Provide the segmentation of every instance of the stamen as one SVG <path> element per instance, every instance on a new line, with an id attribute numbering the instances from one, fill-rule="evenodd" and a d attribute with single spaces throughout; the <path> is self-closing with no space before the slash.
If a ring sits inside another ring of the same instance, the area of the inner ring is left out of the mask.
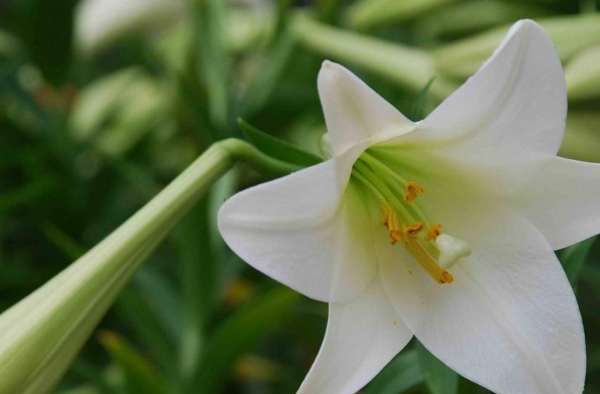
<path id="1" fill-rule="evenodd" d="M 404 241 L 403 243 L 416 259 L 431 276 L 440 284 L 451 283 L 454 279 L 451 273 L 442 268 L 430 254 L 419 242 L 417 237 L 423 228 L 423 224 L 420 222 L 412 223 L 401 228 L 395 210 L 386 204 L 382 204 L 381 209 L 383 216 L 383 223 L 389 233 L 391 245 L 393 245 L 400 241 Z"/>
<path id="2" fill-rule="evenodd" d="M 394 244 L 401 240 L 403 236 L 398 220 L 397 216 L 394 210 L 385 204 L 383 204 L 381 209 L 384 217 L 384 225 L 389 233 L 391 243 Z"/>
<path id="3" fill-rule="evenodd" d="M 409 203 L 414 201 L 418 196 L 424 193 L 424 188 L 414 181 L 410 181 L 406 183 L 405 188 L 405 196 L 404 194 L 405 201 L 409 202 Z"/>
<path id="4" fill-rule="evenodd" d="M 427 234 L 427 240 L 431 241 L 437 239 L 437 237 L 441 234 L 442 230 L 442 225 L 440 224 L 435 224 L 431 226 Z"/>
<path id="5" fill-rule="evenodd" d="M 454 279 L 451 273 L 441 267 L 437 263 L 417 241 L 415 238 L 406 238 L 405 244 L 407 248 L 415 257 L 419 263 L 438 283 L 443 284 L 452 283 Z"/>
<path id="6" fill-rule="evenodd" d="M 467 245 L 462 243 L 446 234 L 442 234 L 442 225 L 431 223 L 415 200 L 425 192 L 424 188 L 415 181 L 407 181 L 395 171 L 377 158 L 365 152 L 355 164 L 353 169 L 352 176 L 374 195 L 380 204 L 383 225 L 387 230 L 391 245 L 401 243 L 431 277 L 440 284 L 451 283 L 455 280 L 453 276 L 446 268 L 470 252 Z"/>

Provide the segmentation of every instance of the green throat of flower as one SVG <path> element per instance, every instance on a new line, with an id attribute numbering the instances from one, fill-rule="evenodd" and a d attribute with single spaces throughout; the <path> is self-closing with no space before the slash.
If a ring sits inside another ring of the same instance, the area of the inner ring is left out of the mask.
<path id="1" fill-rule="evenodd" d="M 382 223 L 388 232 L 391 244 L 404 246 L 428 274 L 437 282 L 441 284 L 448 284 L 454 281 L 453 275 L 448 270 L 461 258 L 469 255 L 471 251 L 468 244 L 464 241 L 443 232 L 442 224 L 431 222 L 419 205 L 419 199 L 424 197 L 426 190 L 417 181 L 406 179 L 400 174 L 385 163 L 385 159 L 379 158 L 376 152 L 370 150 L 363 153 L 355 163 L 352 172 L 352 178 L 358 182 L 376 199 L 381 211 Z"/>

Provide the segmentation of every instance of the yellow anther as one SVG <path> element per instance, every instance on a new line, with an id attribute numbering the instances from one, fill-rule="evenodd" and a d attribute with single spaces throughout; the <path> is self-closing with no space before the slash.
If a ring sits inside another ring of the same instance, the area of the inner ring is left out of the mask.
<path id="1" fill-rule="evenodd" d="M 444 270 L 441 275 L 439 283 L 440 282 L 441 284 L 445 284 L 452 283 L 454 280 L 453 275 L 449 272 Z"/>
<path id="2" fill-rule="evenodd" d="M 403 235 L 401 228 L 399 224 L 396 212 L 388 206 L 384 204 L 381 207 L 383 218 L 383 223 L 389 233 L 391 243 L 394 244 L 402 239 Z"/>
<path id="3" fill-rule="evenodd" d="M 390 230 L 389 232 L 390 238 L 390 242 L 393 244 L 397 243 L 398 241 L 402 240 L 403 236 L 402 231 L 396 229 L 394 230 Z"/>
<path id="4" fill-rule="evenodd" d="M 442 225 L 440 224 L 433 224 L 429 229 L 427 235 L 427 240 L 434 240 L 441 234 L 442 230 Z"/>
<path id="5" fill-rule="evenodd" d="M 383 204 L 382 203 L 381 208 L 383 219 L 383 223 L 385 228 L 386 227 L 389 231 L 390 225 L 390 220 L 392 213 L 391 209 L 387 205 Z"/>
<path id="6" fill-rule="evenodd" d="M 420 195 L 424 193 L 424 188 L 414 181 L 410 181 L 406 183 L 405 188 L 405 195 L 404 197 L 406 202 L 412 202 Z"/>
<path id="7" fill-rule="evenodd" d="M 423 226 L 422 222 L 417 222 L 412 224 L 405 227 L 404 230 L 405 235 L 406 233 L 407 238 L 410 237 L 416 237 L 417 234 L 422 230 Z"/>

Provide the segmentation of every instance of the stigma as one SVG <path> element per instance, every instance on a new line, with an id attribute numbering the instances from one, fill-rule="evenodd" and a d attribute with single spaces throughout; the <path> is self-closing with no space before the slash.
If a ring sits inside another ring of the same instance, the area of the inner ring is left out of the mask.
<path id="1" fill-rule="evenodd" d="M 443 232 L 443 226 L 438 223 L 432 223 L 419 206 L 419 199 L 424 197 L 425 188 L 414 180 L 407 180 L 374 155 L 364 152 L 356 163 L 353 169 L 352 176 L 358 180 L 379 201 L 383 224 L 389 236 L 389 241 L 392 245 L 404 247 L 415 259 L 424 270 L 439 284 L 451 284 L 455 278 L 449 270 L 454 264 L 471 253 L 469 246 L 466 242 Z"/>

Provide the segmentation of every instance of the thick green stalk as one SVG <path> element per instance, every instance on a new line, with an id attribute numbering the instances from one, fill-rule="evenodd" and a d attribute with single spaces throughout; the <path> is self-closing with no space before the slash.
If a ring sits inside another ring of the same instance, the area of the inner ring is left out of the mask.
<path id="1" fill-rule="evenodd" d="M 297 168 L 266 156 L 245 142 L 233 138 L 214 144 L 160 193 L 100 243 L 36 291 L 0 315 L 0 394 L 47 392 L 56 384 L 94 328 L 138 266 L 154 249 L 178 221 L 195 203 L 211 185 L 238 161 L 248 162 L 269 175 L 282 175 Z"/>

